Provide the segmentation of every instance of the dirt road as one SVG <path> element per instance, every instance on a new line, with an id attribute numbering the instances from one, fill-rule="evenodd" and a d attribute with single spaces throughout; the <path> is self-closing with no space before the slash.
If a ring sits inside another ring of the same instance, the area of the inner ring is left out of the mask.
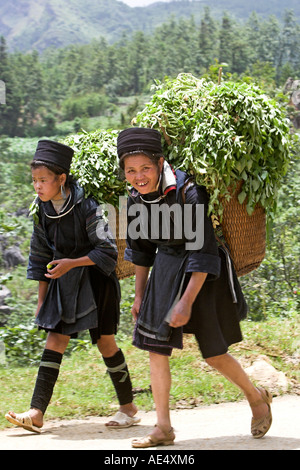
<path id="1" fill-rule="evenodd" d="M 250 434 L 250 423 L 251 417 L 250 410 L 246 402 L 222 404 L 172 411 L 172 420 L 176 435 L 175 446 L 154 448 L 151 451 L 168 450 L 173 453 L 177 451 L 216 450 L 300 450 L 300 396 L 290 395 L 274 398 L 272 407 L 273 419 L 273 424 L 270 431 L 264 438 L 257 440 L 253 439 Z M 109 430 L 105 428 L 106 417 L 93 417 L 77 420 L 50 421 L 45 424 L 41 434 L 33 434 L 12 426 L 0 432 L 0 450 L 106 450 L 105 454 L 110 459 L 114 452 L 120 455 L 117 451 L 131 451 L 134 456 L 138 450 L 131 448 L 131 438 L 147 435 L 155 423 L 155 412 L 140 412 L 141 423 L 131 428 L 123 430 Z"/>

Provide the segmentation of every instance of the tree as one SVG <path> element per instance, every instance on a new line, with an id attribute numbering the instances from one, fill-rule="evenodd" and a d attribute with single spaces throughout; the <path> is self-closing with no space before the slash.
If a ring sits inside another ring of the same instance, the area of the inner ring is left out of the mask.
<path id="1" fill-rule="evenodd" d="M 285 12 L 283 28 L 281 36 L 280 45 L 280 51 L 278 67 L 278 78 L 280 78 L 280 73 L 283 66 L 288 63 L 295 69 L 299 71 L 300 67 L 300 29 L 299 25 L 296 20 L 293 10 L 288 10 Z"/>
<path id="2" fill-rule="evenodd" d="M 231 70 L 232 62 L 233 41 L 234 39 L 234 25 L 233 20 L 229 17 L 227 13 L 225 13 L 222 18 L 222 22 L 219 34 L 219 55 L 218 60 L 220 63 L 224 62 L 228 64 L 230 70 Z"/>
<path id="3" fill-rule="evenodd" d="M 275 16 L 271 15 L 268 19 L 260 24 L 259 35 L 259 39 L 257 48 L 256 52 L 257 56 L 256 60 L 269 63 L 276 67 L 278 66 L 280 51 L 280 24 Z"/>
<path id="4" fill-rule="evenodd" d="M 99 42 L 92 44 L 91 59 L 91 63 L 86 65 L 89 71 L 90 81 L 90 86 L 93 91 L 100 91 L 103 86 L 107 83 L 108 67 L 108 45 L 105 39 L 101 38 Z"/>
<path id="5" fill-rule="evenodd" d="M 219 62 L 228 64 L 228 70 L 232 73 L 240 74 L 245 71 L 246 68 L 253 59 L 251 49 L 249 44 L 249 40 L 247 28 L 239 25 L 225 13 L 223 17 L 219 35 L 220 44 L 219 47 Z"/>
<path id="6" fill-rule="evenodd" d="M 8 57 L 5 39 L 1 35 L 0 40 L 0 78 L 5 84 L 6 97 L 5 104 L 0 104 L 0 134 L 11 136 L 18 135 L 19 130 L 18 130 L 20 115 L 21 98 L 19 88 L 15 78 L 16 76 L 10 62 Z"/>
<path id="7" fill-rule="evenodd" d="M 252 52 L 252 49 L 249 43 L 249 38 L 247 34 L 247 29 L 241 28 L 236 25 L 233 31 L 233 36 L 231 44 L 231 57 L 232 55 L 231 64 L 231 72 L 239 75 L 243 73 L 246 69 L 248 65 L 252 63 L 255 57 Z"/>
<path id="8" fill-rule="evenodd" d="M 246 31 L 246 37 L 248 46 L 250 50 L 249 57 L 249 61 L 248 65 L 250 65 L 257 60 L 257 52 L 259 49 L 260 44 L 261 28 L 261 24 L 255 11 L 250 16 L 242 32 L 244 37 Z"/>
<path id="9" fill-rule="evenodd" d="M 41 110 L 44 103 L 45 96 L 44 91 L 44 82 L 42 72 L 42 70 L 37 51 L 34 51 L 30 54 L 23 55 L 19 54 L 13 57 L 15 70 L 18 70 L 17 78 L 18 82 L 18 87 L 21 93 L 22 101 L 22 129 L 25 136 L 28 131 L 31 133 L 33 126 L 40 120 Z"/>
<path id="10" fill-rule="evenodd" d="M 207 70 L 212 63 L 213 59 L 217 56 L 218 36 L 218 27 L 216 23 L 211 16 L 209 7 L 205 7 L 204 12 L 204 17 L 201 19 L 199 35 L 199 66 Z"/>
<path id="11" fill-rule="evenodd" d="M 134 94 L 138 94 L 142 92 L 145 88 L 148 83 L 148 50 L 147 41 L 143 32 L 136 32 L 133 36 L 130 47 L 128 53 L 128 65 L 130 73 L 132 84 L 132 88 L 131 92 Z"/>

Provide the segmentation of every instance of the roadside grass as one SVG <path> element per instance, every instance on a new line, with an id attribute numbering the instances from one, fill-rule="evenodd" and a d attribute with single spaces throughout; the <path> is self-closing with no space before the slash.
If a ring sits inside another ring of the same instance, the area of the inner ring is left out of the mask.
<path id="1" fill-rule="evenodd" d="M 86 345 L 82 350 L 74 351 L 64 357 L 59 378 L 46 414 L 46 419 L 64 418 L 69 419 L 95 415 L 108 416 L 113 414 L 118 408 L 114 390 L 106 371 L 106 367 L 95 346 Z M 172 374 L 172 383 L 170 404 L 171 408 L 188 408 L 201 405 L 241 400 L 243 396 L 238 389 L 206 364 L 199 354 L 193 335 L 184 335 L 184 350 L 174 350 L 170 363 Z M 232 347 L 230 351 L 245 367 L 250 366 L 254 358 L 264 354 L 276 369 L 285 373 L 289 380 L 290 392 L 299 391 L 299 322 L 296 316 L 286 319 L 273 319 L 263 322 L 242 322 L 244 341 Z M 0 430 L 10 425 L 3 416 L 9 410 L 20 412 L 28 410 L 38 367 L 14 367 L 3 364 L 0 368 Z M 135 393 L 135 402 L 139 409 L 148 411 L 154 408 L 150 385 L 149 361 L 148 354 L 132 346 L 130 336 L 120 332 L 118 339 L 118 344 L 124 352 L 129 368 Z"/>

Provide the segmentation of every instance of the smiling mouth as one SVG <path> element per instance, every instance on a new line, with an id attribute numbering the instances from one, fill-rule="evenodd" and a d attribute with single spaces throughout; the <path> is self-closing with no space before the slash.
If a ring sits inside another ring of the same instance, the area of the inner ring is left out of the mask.
<path id="1" fill-rule="evenodd" d="M 139 187 L 142 187 L 148 184 L 148 182 L 144 182 L 146 183 L 137 183 L 138 188 Z"/>

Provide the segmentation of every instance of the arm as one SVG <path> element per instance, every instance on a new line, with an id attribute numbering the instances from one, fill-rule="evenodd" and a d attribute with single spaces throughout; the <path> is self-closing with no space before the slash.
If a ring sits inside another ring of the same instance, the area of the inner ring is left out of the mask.
<path id="1" fill-rule="evenodd" d="M 136 264 L 136 270 L 135 291 L 135 298 L 133 306 L 131 311 L 134 318 L 136 321 L 138 316 L 140 307 L 144 293 L 148 278 L 150 268 L 149 267 L 137 266 Z"/>
<path id="2" fill-rule="evenodd" d="M 76 267 L 87 266 L 91 266 L 96 264 L 87 256 L 75 259 L 64 258 L 59 260 L 54 260 L 50 262 L 54 267 L 50 269 L 47 268 L 48 273 L 44 276 L 49 279 L 55 279 L 59 278 L 70 270 Z"/>
<path id="3" fill-rule="evenodd" d="M 44 281 L 39 281 L 38 298 L 38 303 L 36 312 L 35 316 L 37 316 L 42 305 L 45 299 L 48 289 L 48 282 Z"/>
<path id="4" fill-rule="evenodd" d="M 48 245 L 42 226 L 39 224 L 34 223 L 33 232 L 31 237 L 29 258 L 27 270 L 27 278 L 33 280 L 50 282 L 45 279 L 46 267 L 49 262 L 53 259 L 53 251 Z"/>

